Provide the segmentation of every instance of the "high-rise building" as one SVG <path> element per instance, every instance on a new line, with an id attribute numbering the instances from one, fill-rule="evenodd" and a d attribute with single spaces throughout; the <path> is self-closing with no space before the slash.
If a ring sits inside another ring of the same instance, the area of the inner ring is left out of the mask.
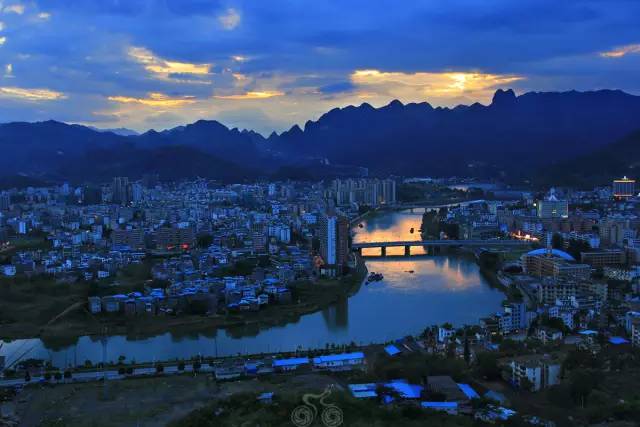
<path id="1" fill-rule="evenodd" d="M 143 187 L 141 183 L 136 183 L 131 184 L 131 200 L 136 203 L 142 201 L 143 197 Z"/>
<path id="2" fill-rule="evenodd" d="M 613 189 L 613 194 L 614 198 L 621 199 L 629 198 L 635 196 L 635 180 L 627 178 L 625 175 L 623 178 L 614 180 L 612 185 Z"/>
<path id="3" fill-rule="evenodd" d="M 170 227 L 161 227 L 156 230 L 154 234 L 155 241 L 157 246 L 162 249 L 166 248 L 169 249 L 177 247 L 181 247 L 187 249 L 193 246 L 195 242 L 195 234 L 192 226 L 172 226 Z"/>
<path id="4" fill-rule="evenodd" d="M 128 177 L 116 177 L 113 179 L 112 190 L 112 202 L 115 204 L 125 205 L 130 203 L 132 200 L 132 192 Z"/>
<path id="5" fill-rule="evenodd" d="M 113 245 L 126 246 L 133 248 L 144 248 L 144 230 L 140 228 L 135 228 L 121 229 L 117 228 L 117 229 L 112 230 L 111 237 Z"/>
<path id="6" fill-rule="evenodd" d="M 382 204 L 394 204 L 396 201 L 396 184 L 394 180 L 390 179 L 337 179 L 333 181 L 331 192 L 338 206 L 345 206 L 355 203 L 369 206 L 376 207 Z"/>
<path id="7" fill-rule="evenodd" d="M 345 265 L 348 261 L 349 251 L 349 224 L 348 219 L 344 216 L 333 213 L 329 213 L 322 216 L 319 223 L 320 255 L 324 263 L 323 268 L 325 274 L 333 276 L 341 274 Z"/>
<path id="8" fill-rule="evenodd" d="M 267 231 L 264 223 L 260 222 L 254 222 L 251 226 L 252 238 L 253 244 L 253 248 L 255 253 L 265 253 L 267 246 Z"/>
<path id="9" fill-rule="evenodd" d="M 538 201 L 537 207 L 537 211 L 538 217 L 543 218 L 568 218 L 568 201 L 558 199 L 555 193 L 555 189 L 551 189 L 549 196 L 546 199 Z"/>
<path id="10" fill-rule="evenodd" d="M 9 210 L 11 202 L 10 198 L 10 194 L 7 192 L 4 192 L 0 193 L 0 210 Z"/>

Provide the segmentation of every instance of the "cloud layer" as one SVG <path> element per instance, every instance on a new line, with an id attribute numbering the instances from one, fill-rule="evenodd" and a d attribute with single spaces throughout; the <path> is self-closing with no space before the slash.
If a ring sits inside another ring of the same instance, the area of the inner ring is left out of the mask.
<path id="1" fill-rule="evenodd" d="M 125 1 L 65 0 L 2 0 L 0 9 L 0 116 L 4 121 L 54 119 L 106 127 L 165 128 L 205 118 L 267 133 L 314 119 L 330 108 L 366 102 L 379 107 L 397 98 L 404 102 L 427 102 L 443 106 L 490 101 L 494 89 L 512 87 L 519 93 L 529 90 L 585 90 L 609 87 L 640 94 L 640 27 L 636 22 L 640 12 L 640 3 L 622 0 L 563 2 L 548 0 L 468 0 L 403 2 L 352 0 L 308 2 L 293 0 L 129 0 Z"/>

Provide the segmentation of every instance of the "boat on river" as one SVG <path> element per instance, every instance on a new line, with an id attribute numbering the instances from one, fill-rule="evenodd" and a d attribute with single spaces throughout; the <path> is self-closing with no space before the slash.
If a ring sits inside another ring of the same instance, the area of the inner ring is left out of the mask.
<path id="1" fill-rule="evenodd" d="M 380 273 L 371 272 L 367 279 L 366 284 L 368 284 L 372 282 L 375 282 L 383 280 L 384 276 Z"/>

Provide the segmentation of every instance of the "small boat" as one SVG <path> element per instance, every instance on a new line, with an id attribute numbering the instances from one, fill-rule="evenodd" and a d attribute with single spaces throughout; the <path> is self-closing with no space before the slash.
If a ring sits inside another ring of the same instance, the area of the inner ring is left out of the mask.
<path id="1" fill-rule="evenodd" d="M 404 271 L 410 274 L 413 274 L 414 272 L 414 270 L 406 270 L 408 271 Z"/>
<path id="2" fill-rule="evenodd" d="M 369 284 L 369 283 L 382 280 L 384 278 L 382 274 L 373 272 L 371 272 L 367 279 L 366 283 Z"/>
<path id="3" fill-rule="evenodd" d="M 414 229 L 413 226 L 410 230 L 410 233 L 413 234 L 414 233 Z"/>
<path id="4" fill-rule="evenodd" d="M 361 222 L 358 226 L 359 228 L 363 228 L 364 226 Z"/>

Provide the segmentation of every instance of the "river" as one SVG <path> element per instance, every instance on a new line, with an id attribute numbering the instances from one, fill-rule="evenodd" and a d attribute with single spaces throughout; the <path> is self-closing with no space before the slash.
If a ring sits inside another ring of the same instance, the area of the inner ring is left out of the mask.
<path id="1" fill-rule="evenodd" d="M 477 323 L 480 318 L 498 310 L 503 299 L 502 293 L 493 287 L 480 275 L 478 267 L 472 258 L 452 255 L 439 256 L 395 257 L 382 259 L 366 258 L 368 270 L 384 274 L 384 280 L 362 286 L 357 294 L 322 311 L 303 316 L 295 323 L 242 333 L 222 329 L 206 334 L 185 334 L 167 333 L 151 337 L 110 336 L 106 343 L 107 361 L 116 361 L 120 355 L 138 362 L 190 357 L 195 355 L 216 356 L 294 350 L 298 348 L 320 348 L 329 343 L 352 343 L 365 344 L 385 341 L 420 332 L 427 326 L 447 322 L 457 325 Z M 17 357 L 45 359 L 60 367 L 85 363 L 85 359 L 99 363 L 103 357 L 103 346 L 98 337 L 79 337 L 75 344 L 60 348 L 51 348 L 38 339 L 17 340 L 3 343 L 0 353 L 10 362 Z M 361 221 L 361 225 L 354 228 L 354 242 L 394 240 L 420 240 L 419 230 L 423 209 L 378 213 Z M 388 248 L 387 255 L 402 254 L 404 248 Z M 413 246 L 412 253 L 419 254 L 422 248 Z"/>

